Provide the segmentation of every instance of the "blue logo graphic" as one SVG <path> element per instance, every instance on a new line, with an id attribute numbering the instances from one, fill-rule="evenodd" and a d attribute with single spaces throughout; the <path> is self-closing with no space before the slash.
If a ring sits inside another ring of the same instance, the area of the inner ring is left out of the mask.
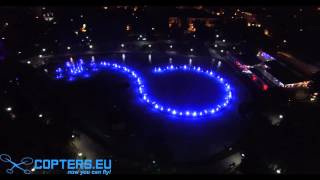
<path id="1" fill-rule="evenodd" d="M 40 172 L 44 171 L 59 170 L 66 170 L 66 174 L 72 174 L 83 175 L 88 174 L 86 175 L 92 174 L 99 175 L 97 174 L 103 175 L 107 175 L 111 174 L 112 163 L 111 159 L 94 159 L 96 160 L 88 159 L 34 159 L 30 157 L 26 157 L 22 158 L 20 162 L 16 163 L 12 161 L 10 156 L 6 154 L 0 154 L 0 160 L 5 163 L 10 163 L 11 167 L 5 170 L 6 174 L 11 174 L 15 173 L 14 169 L 18 169 L 25 174 L 32 174 L 32 172 L 37 170 L 41 170 Z M 28 170 L 32 168 L 32 171 Z M 29 166 L 32 165 L 32 167 Z"/>
<path id="2" fill-rule="evenodd" d="M 29 157 L 25 157 L 21 159 L 20 163 L 16 163 L 12 161 L 10 156 L 6 154 L 1 154 L 0 157 L 0 159 L 2 162 L 9 163 L 13 166 L 12 167 L 8 169 L 6 169 L 6 173 L 11 174 L 13 174 L 14 170 L 14 169 L 18 169 L 22 171 L 25 174 L 31 174 L 31 171 L 28 169 L 21 167 L 23 165 L 31 165 L 33 163 L 33 159 Z"/>

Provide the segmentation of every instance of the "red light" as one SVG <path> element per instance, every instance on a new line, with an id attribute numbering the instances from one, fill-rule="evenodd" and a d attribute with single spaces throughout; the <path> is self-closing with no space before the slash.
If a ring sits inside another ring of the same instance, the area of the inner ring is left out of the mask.
<path id="1" fill-rule="evenodd" d="M 253 75 L 252 78 L 253 81 L 256 81 L 257 79 L 256 75 Z"/>
<path id="2" fill-rule="evenodd" d="M 263 84 L 263 90 L 266 91 L 268 90 L 268 85 L 267 84 Z"/>

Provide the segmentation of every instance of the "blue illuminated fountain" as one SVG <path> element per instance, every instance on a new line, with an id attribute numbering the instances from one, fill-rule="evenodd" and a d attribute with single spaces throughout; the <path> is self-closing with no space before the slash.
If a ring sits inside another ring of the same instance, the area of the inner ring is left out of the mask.
<path id="1" fill-rule="evenodd" d="M 68 61 L 63 68 L 56 68 L 56 79 L 65 79 L 69 81 L 72 81 L 80 77 L 89 77 L 93 73 L 102 70 L 114 70 L 118 72 L 121 72 L 129 76 L 137 85 L 137 92 L 142 101 L 149 105 L 149 107 L 162 113 L 167 114 L 171 116 L 189 118 L 196 118 L 208 116 L 211 116 L 218 112 L 229 104 L 232 97 L 231 87 L 223 78 L 212 71 L 189 65 L 182 65 L 176 66 L 172 65 L 163 67 L 157 67 L 153 69 L 153 73 L 163 73 L 175 71 L 181 71 L 193 73 L 197 73 L 202 74 L 218 82 L 224 86 L 224 90 L 225 94 L 222 103 L 211 105 L 205 109 L 195 110 L 191 108 L 189 109 L 182 109 L 178 107 L 172 106 L 165 106 L 158 102 L 153 99 L 146 90 L 141 76 L 137 72 L 126 66 L 115 63 L 103 61 L 96 63 L 93 58 L 90 63 L 85 63 L 81 58 L 78 62 Z"/>

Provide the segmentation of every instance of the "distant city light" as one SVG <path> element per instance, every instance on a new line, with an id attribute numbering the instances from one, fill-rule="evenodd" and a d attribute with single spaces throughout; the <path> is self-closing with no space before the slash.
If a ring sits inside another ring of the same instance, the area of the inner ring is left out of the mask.
<path id="1" fill-rule="evenodd" d="M 47 50 L 44 48 L 43 47 L 42 52 L 45 52 Z"/>
<path id="2" fill-rule="evenodd" d="M 121 47 L 124 48 L 126 46 L 123 44 L 121 44 Z"/>
<path id="3" fill-rule="evenodd" d="M 195 50 L 192 48 L 190 48 L 190 51 L 193 52 Z"/>
<path id="4" fill-rule="evenodd" d="M 151 48 L 152 46 L 153 45 L 149 44 L 148 47 Z"/>
<path id="5" fill-rule="evenodd" d="M 8 106 L 10 107 L 5 108 L 7 112 L 8 112 L 12 111 L 12 107 Z"/>
<path id="6" fill-rule="evenodd" d="M 27 61 L 27 64 L 31 64 L 31 61 Z"/>
<path id="7" fill-rule="evenodd" d="M 281 113 L 279 116 L 280 119 L 283 119 L 283 115 Z"/>
<path id="8" fill-rule="evenodd" d="M 93 45 L 89 45 L 89 48 L 92 49 L 93 47 Z"/>
<path id="9" fill-rule="evenodd" d="M 41 118 L 43 117 L 43 114 L 39 114 L 38 117 Z"/>
<path id="10" fill-rule="evenodd" d="M 276 172 L 277 174 L 281 174 L 281 169 L 277 169 Z"/>

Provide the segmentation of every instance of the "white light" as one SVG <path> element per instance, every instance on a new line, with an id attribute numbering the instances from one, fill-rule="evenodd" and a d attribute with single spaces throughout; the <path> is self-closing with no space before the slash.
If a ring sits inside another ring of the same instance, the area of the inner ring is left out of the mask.
<path id="1" fill-rule="evenodd" d="M 42 58 L 42 55 L 41 54 L 37 57 Z"/>
<path id="2" fill-rule="evenodd" d="M 93 47 L 93 45 L 89 45 L 89 48 L 92 49 Z"/>
<path id="3" fill-rule="evenodd" d="M 10 112 L 12 109 L 12 107 L 8 107 L 7 106 L 6 111 Z"/>
<path id="4" fill-rule="evenodd" d="M 224 51 L 225 50 L 221 49 L 220 52 L 223 53 Z"/>
<path id="5" fill-rule="evenodd" d="M 245 154 L 243 153 L 240 155 L 243 157 L 245 157 Z"/>
<path id="6" fill-rule="evenodd" d="M 285 40 L 283 40 L 283 43 L 287 43 L 287 41 Z"/>
<path id="7" fill-rule="evenodd" d="M 217 48 L 218 46 L 219 45 L 215 44 L 214 47 Z"/>
<path id="8" fill-rule="evenodd" d="M 139 38 L 142 38 L 142 35 L 139 35 Z"/>
<path id="9" fill-rule="evenodd" d="M 277 169 L 276 172 L 277 174 L 281 174 L 281 169 Z"/>
<path id="10" fill-rule="evenodd" d="M 69 46 L 67 46 L 67 50 L 70 50 L 72 48 Z"/>
<path id="11" fill-rule="evenodd" d="M 39 114 L 38 117 L 41 118 L 43 117 L 43 114 Z"/>
<path id="12" fill-rule="evenodd" d="M 189 116 L 190 114 L 190 112 L 188 111 L 186 111 L 186 115 Z"/>
<path id="13" fill-rule="evenodd" d="M 151 48 L 152 46 L 153 45 L 149 44 L 148 47 Z"/>
<path id="14" fill-rule="evenodd" d="M 122 54 L 122 60 L 124 61 L 126 57 L 125 54 Z"/>
<path id="15" fill-rule="evenodd" d="M 216 38 L 219 38 L 219 35 L 217 33 Z"/>
<path id="16" fill-rule="evenodd" d="M 71 137 L 74 138 L 75 138 L 75 135 L 73 133 Z"/>
<path id="17" fill-rule="evenodd" d="M 5 40 L 5 37 L 3 37 L 0 39 Z"/>
<path id="18" fill-rule="evenodd" d="M 222 42 L 226 42 L 225 38 L 224 40 L 223 38 Z"/>
<path id="19" fill-rule="evenodd" d="M 31 61 L 27 61 L 27 64 L 31 64 Z"/>
<path id="20" fill-rule="evenodd" d="M 155 30 L 155 28 L 153 27 L 150 29 Z"/>
<path id="21" fill-rule="evenodd" d="M 79 158 L 80 157 L 84 154 L 80 152 L 78 154 Z"/>
<path id="22" fill-rule="evenodd" d="M 280 119 L 283 119 L 283 115 L 281 113 L 279 116 Z"/>
<path id="23" fill-rule="evenodd" d="M 44 48 L 43 47 L 42 52 L 45 52 L 47 50 Z"/>
<path id="24" fill-rule="evenodd" d="M 176 113 L 175 109 L 174 111 L 173 109 L 172 114 L 175 115 Z"/>
<path id="25" fill-rule="evenodd" d="M 123 44 L 121 44 L 121 46 L 123 49 L 125 45 Z"/>
<path id="26" fill-rule="evenodd" d="M 35 170 L 35 168 L 33 168 L 32 167 L 31 172 L 34 172 Z"/>
<path id="27" fill-rule="evenodd" d="M 146 38 L 142 38 L 143 41 L 146 41 L 148 39 Z"/>
<path id="28" fill-rule="evenodd" d="M 195 50 L 192 48 L 190 48 L 190 51 L 193 52 Z"/>
<path id="29" fill-rule="evenodd" d="M 168 46 L 172 49 L 173 47 L 173 45 Z"/>
<path id="30" fill-rule="evenodd" d="M 196 117 L 194 116 L 197 116 L 197 112 L 194 112 L 193 111 L 192 116 Z"/>

